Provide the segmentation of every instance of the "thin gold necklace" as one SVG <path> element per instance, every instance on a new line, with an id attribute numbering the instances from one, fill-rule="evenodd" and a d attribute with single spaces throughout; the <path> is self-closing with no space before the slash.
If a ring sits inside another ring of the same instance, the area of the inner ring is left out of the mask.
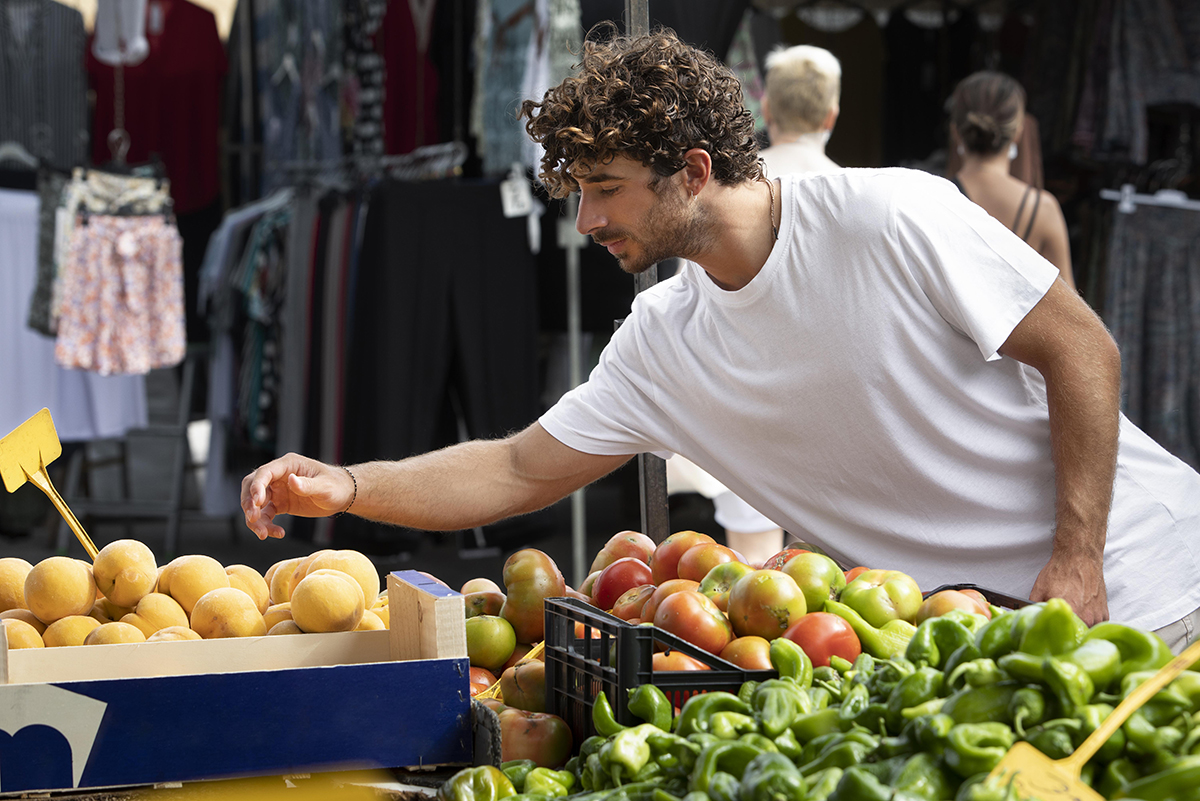
<path id="1" fill-rule="evenodd" d="M 779 232 L 774 220 L 775 194 L 772 180 L 768 178 L 766 180 L 768 187 L 770 198 L 769 216 L 774 238 L 777 241 L 779 237 Z"/>

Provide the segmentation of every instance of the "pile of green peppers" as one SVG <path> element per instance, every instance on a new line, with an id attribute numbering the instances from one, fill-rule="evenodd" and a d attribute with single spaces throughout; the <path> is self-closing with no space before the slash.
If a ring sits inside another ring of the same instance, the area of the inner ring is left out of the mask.
<path id="1" fill-rule="evenodd" d="M 834 657 L 832 666 L 814 668 L 802 649 L 787 639 L 773 640 L 770 659 L 780 678 L 744 684 L 738 693 L 712 692 L 691 696 L 677 713 L 659 687 L 644 685 L 630 691 L 629 710 L 645 723 L 627 728 L 616 721 L 610 701 L 601 693 L 594 701 L 592 720 L 596 732 L 561 770 L 553 771 L 524 762 L 463 770 L 441 788 L 441 801 L 548 801 L 560 798 L 577 801 L 1017 801 L 1016 789 L 987 778 L 1015 741 L 1026 741 L 1055 760 L 1070 755 L 1134 688 L 1173 658 L 1159 636 L 1110 621 L 1088 628 L 1061 599 L 1009 611 L 994 608 L 992 620 L 959 610 L 921 623 L 901 653 L 886 659 L 864 653 L 852 663 Z M 1151 801 L 1200 801 L 1200 673 L 1186 671 L 1128 719 L 1085 766 L 1081 778 L 1106 798 Z"/>

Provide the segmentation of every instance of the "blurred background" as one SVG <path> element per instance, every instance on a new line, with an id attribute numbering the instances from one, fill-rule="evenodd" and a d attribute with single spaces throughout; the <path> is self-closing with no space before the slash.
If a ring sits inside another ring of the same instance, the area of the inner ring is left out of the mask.
<path id="1" fill-rule="evenodd" d="M 360 549 L 385 571 L 416 567 L 457 586 L 474 575 L 498 579 L 504 558 L 525 545 L 550 552 L 572 583 L 571 506 L 567 500 L 539 513 L 476 530 L 436 533 L 381 527 L 355 518 L 289 521 L 287 539 L 261 543 L 244 527 L 236 500 L 240 478 L 260 463 L 291 450 L 336 463 L 402 458 L 469 438 L 502 436 L 530 424 L 573 384 L 572 349 L 584 377 L 634 296 L 634 284 L 598 246 L 580 245 L 580 286 L 567 289 L 568 242 L 558 239 L 563 205 L 540 192 L 533 177 L 538 156 L 515 117 L 517 106 L 568 75 L 585 32 L 604 19 L 624 25 L 625 0 L 3 0 L 0 5 L 0 271 L 3 290 L 0 434 L 49 406 L 64 447 L 50 474 L 98 546 L 130 535 L 147 543 L 161 560 L 196 552 L 263 570 L 283 558 L 327 547 Z M 1026 180 L 1053 192 L 1066 216 L 1076 286 L 1118 337 L 1125 359 L 1123 403 L 1133 420 L 1192 466 L 1200 466 L 1200 192 L 1196 179 L 1200 112 L 1200 6 L 1189 0 L 649 0 L 650 20 L 711 51 L 737 72 L 760 127 L 765 56 L 779 45 L 818 44 L 842 62 L 841 113 L 825 152 L 842 167 L 906 166 L 947 176 L 954 168 L 945 103 L 959 80 L 980 69 L 1000 70 L 1022 82 L 1028 98 L 1021 160 Z M 29 485 L 0 496 L 0 556 L 84 555 L 45 496 Z M 637 468 L 632 463 L 586 489 L 586 563 L 612 533 L 640 527 Z M 143 299 L 126 282 L 90 316 L 79 316 L 87 292 L 67 277 L 135 262 L 151 270 Z M 686 490 L 670 496 L 671 527 L 724 536 L 707 496 Z M 532 197 L 505 204 L 501 187 L 530 186 Z"/>

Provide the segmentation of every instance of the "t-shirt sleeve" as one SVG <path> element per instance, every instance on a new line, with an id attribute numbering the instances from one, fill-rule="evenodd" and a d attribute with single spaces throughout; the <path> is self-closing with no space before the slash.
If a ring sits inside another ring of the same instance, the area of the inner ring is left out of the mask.
<path id="1" fill-rule="evenodd" d="M 986 361 L 999 358 L 998 350 L 1019 323 L 1040 300 L 1058 276 L 1058 269 L 980 207 L 958 193 L 948 181 L 931 182 L 930 190 L 909 202 L 899 204 L 894 220 L 896 233 L 908 270 L 942 317 L 957 330 L 974 341 Z"/>
<path id="2" fill-rule="evenodd" d="M 631 455 L 644 452 L 653 452 L 667 459 L 671 454 L 650 431 L 658 426 L 653 421 L 662 418 L 653 399 L 653 385 L 646 377 L 638 343 L 641 339 L 633 314 L 623 323 L 603 351 L 598 364 L 585 382 L 567 393 L 538 420 L 542 427 L 556 439 L 574 449 L 594 455 Z"/>

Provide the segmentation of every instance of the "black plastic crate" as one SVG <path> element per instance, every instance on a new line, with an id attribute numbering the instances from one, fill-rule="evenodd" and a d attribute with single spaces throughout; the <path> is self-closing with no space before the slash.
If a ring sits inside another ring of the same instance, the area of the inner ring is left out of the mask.
<path id="1" fill-rule="evenodd" d="M 935 593 L 946 590 L 959 590 L 970 589 L 980 592 L 988 602 L 998 607 L 1014 610 L 1029 605 L 1030 600 L 1018 598 L 970 583 L 959 583 L 942 585 L 922 595 L 927 598 Z"/>
<path id="2" fill-rule="evenodd" d="M 745 681 L 761 681 L 778 676 L 775 670 L 745 670 L 670 633 L 652 626 L 634 625 L 576 599 L 552 598 L 545 600 L 545 629 L 546 699 L 547 711 L 564 719 L 571 729 L 577 745 L 593 733 L 592 710 L 596 696 L 602 690 L 613 707 L 617 721 L 628 726 L 642 722 L 627 709 L 628 690 L 646 683 L 657 684 L 678 709 L 692 695 L 712 691 L 738 692 Z M 676 650 L 709 666 L 710 670 L 680 671 L 653 671 L 652 656 L 658 650 Z M 581 624 L 582 637 L 576 636 L 576 623 Z"/>

